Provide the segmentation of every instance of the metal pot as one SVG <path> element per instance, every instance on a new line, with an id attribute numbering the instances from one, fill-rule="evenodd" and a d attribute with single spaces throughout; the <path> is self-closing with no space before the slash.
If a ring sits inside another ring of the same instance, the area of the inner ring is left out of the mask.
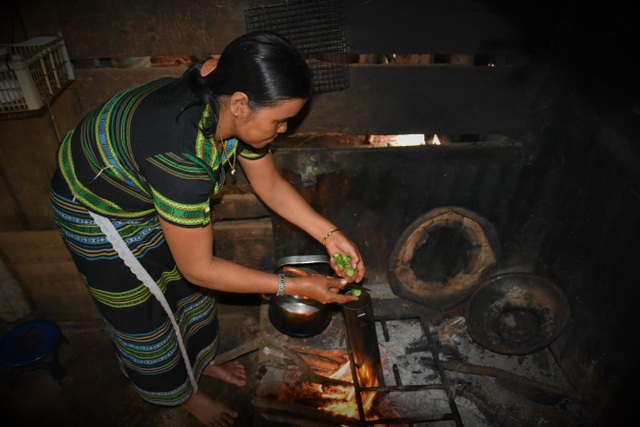
<path id="1" fill-rule="evenodd" d="M 468 333 L 477 343 L 494 352 L 515 355 L 522 355 L 531 353 L 547 346 L 556 339 L 568 323 L 570 316 L 570 306 L 562 289 L 548 279 L 529 273 L 506 273 L 490 277 L 472 297 L 467 306 L 465 315 Z"/>
<path id="2" fill-rule="evenodd" d="M 332 318 L 333 304 L 325 304 L 304 296 L 296 295 L 277 296 L 273 295 L 268 297 L 269 303 L 268 314 L 272 325 L 279 331 L 287 335 L 298 338 L 307 338 L 323 332 L 328 326 Z M 323 274 L 311 267 L 321 268 L 331 265 L 327 256 L 300 256 L 283 258 L 277 263 L 276 272 L 283 273 L 289 277 L 296 276 L 302 277 L 314 274 Z M 296 265 L 303 265 L 306 267 L 296 267 Z"/>

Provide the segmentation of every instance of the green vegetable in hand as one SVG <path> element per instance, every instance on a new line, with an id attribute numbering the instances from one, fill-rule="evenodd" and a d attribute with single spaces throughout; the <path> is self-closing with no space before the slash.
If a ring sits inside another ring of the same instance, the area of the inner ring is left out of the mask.
<path id="1" fill-rule="evenodd" d="M 350 277 L 355 274 L 355 269 L 350 266 L 352 260 L 350 256 L 346 255 L 343 255 L 337 252 L 332 255 L 336 263 L 341 270 L 345 271 L 346 275 Z"/>
<path id="2" fill-rule="evenodd" d="M 360 296 L 361 294 L 361 290 L 359 289 L 352 289 L 351 292 L 352 295 L 356 296 Z"/>

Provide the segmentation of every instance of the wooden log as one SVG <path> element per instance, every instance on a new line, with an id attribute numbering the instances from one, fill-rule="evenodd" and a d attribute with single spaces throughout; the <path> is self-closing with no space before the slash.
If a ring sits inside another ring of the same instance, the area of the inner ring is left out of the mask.
<path id="1" fill-rule="evenodd" d="M 342 364 L 333 360 L 317 355 L 309 355 L 301 354 L 300 357 L 313 369 L 318 369 L 327 372 L 334 372 L 338 370 Z"/>
<path id="2" fill-rule="evenodd" d="M 548 394 L 565 397 L 575 402 L 588 402 L 590 398 L 580 393 L 546 384 L 502 370 L 497 368 L 456 361 L 441 361 L 442 367 L 447 370 L 475 375 L 490 376 L 507 383 L 511 385 L 515 384 L 529 393 L 537 391 L 541 391 Z"/>
<path id="3" fill-rule="evenodd" d="M 270 354 L 276 357 L 285 358 L 294 362 L 301 374 L 300 381 L 329 386 L 353 386 L 352 382 L 345 381 L 331 378 L 320 375 L 313 371 L 300 355 L 286 346 L 273 343 L 270 344 L 269 349 Z"/>
<path id="4" fill-rule="evenodd" d="M 304 355 L 311 355 L 319 357 L 330 360 L 341 365 L 348 361 L 348 353 L 346 349 L 318 349 L 310 347 L 306 348 L 298 347 L 289 347 L 294 351 L 301 354 L 304 358 Z"/>

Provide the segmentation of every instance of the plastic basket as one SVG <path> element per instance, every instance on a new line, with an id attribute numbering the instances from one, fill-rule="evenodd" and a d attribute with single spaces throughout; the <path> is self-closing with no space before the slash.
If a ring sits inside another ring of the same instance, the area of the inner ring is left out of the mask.
<path id="1" fill-rule="evenodd" d="M 50 37 L 43 36 L 30 39 L 26 41 L 9 45 L 0 45 L 0 77 L 0 114 L 39 110 L 74 80 L 75 76 L 62 38 L 54 36 Z"/>

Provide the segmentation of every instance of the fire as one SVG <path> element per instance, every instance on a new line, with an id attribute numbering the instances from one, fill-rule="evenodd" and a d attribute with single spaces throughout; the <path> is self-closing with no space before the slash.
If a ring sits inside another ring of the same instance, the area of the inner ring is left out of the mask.
<path id="1" fill-rule="evenodd" d="M 318 408 L 333 414 L 343 416 L 350 418 L 358 418 L 359 415 L 354 386 L 337 386 L 325 387 L 318 385 L 318 390 L 323 398 L 332 400 Z M 360 366 L 357 370 L 360 385 L 367 387 L 375 387 L 379 385 L 377 379 L 370 368 L 366 366 Z M 353 383 L 350 361 L 346 361 L 339 369 L 329 376 L 329 378 L 336 379 Z M 362 392 L 362 406 L 365 414 L 369 414 L 374 402 L 377 393 L 374 391 Z"/>
<path id="2" fill-rule="evenodd" d="M 437 134 L 434 134 L 432 139 L 431 142 L 432 145 L 441 145 L 442 143 L 439 138 Z"/>

